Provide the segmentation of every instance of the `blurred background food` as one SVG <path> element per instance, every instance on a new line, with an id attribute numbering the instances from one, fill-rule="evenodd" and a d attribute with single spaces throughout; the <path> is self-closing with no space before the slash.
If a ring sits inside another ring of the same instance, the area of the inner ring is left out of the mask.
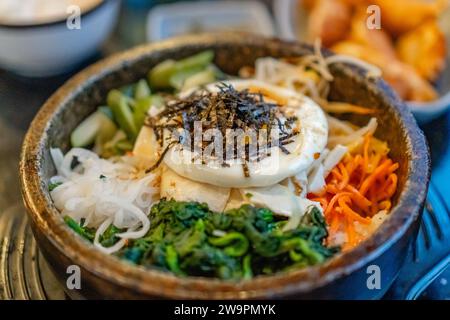
<path id="1" fill-rule="evenodd" d="M 438 79 L 445 67 L 446 53 L 446 41 L 444 33 L 438 22 L 440 15 L 447 9 L 449 4 L 447 0 L 306 0 L 300 2 L 308 13 L 307 36 L 310 41 L 321 39 L 324 46 L 340 54 L 353 56 L 371 63 L 381 68 L 384 77 L 404 100 L 413 101 L 431 101 L 438 98 L 438 94 L 433 85 Z M 377 5 L 381 10 L 380 21 L 382 25 L 373 29 L 368 29 L 368 20 L 374 12 L 368 6 Z"/>

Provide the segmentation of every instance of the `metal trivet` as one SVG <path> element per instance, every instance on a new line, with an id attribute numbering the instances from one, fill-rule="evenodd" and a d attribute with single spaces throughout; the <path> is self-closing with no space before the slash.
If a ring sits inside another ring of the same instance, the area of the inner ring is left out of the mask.
<path id="1" fill-rule="evenodd" d="M 18 299 L 21 300 L 56 300 L 68 299 L 61 287 L 52 273 L 42 255 L 38 249 L 30 228 L 22 205 L 17 205 L 8 209 L 0 215 L 0 300 Z"/>

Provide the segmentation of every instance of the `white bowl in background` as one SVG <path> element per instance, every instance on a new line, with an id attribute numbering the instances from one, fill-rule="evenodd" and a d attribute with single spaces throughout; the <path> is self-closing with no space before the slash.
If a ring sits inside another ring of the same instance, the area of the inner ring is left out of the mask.
<path id="1" fill-rule="evenodd" d="M 81 14 L 81 29 L 69 29 L 66 23 L 67 19 L 31 25 L 10 25 L 0 24 L 0 67 L 18 74 L 26 76 L 39 77 L 50 76 L 63 73 L 73 69 L 94 53 L 110 34 L 116 23 L 120 5 L 120 0 L 104 0 L 94 7 Z"/>
<path id="2" fill-rule="evenodd" d="M 448 40 L 447 43 L 447 67 L 439 81 L 438 91 L 440 94 L 440 98 L 432 102 L 422 103 L 407 101 L 406 102 L 416 119 L 420 124 L 424 124 L 433 120 L 442 115 L 450 109 L 450 10 L 447 10 L 441 19 L 440 23 Z M 301 0 L 274 0 L 273 4 L 273 8 L 276 24 L 280 37 L 287 40 L 306 40 L 306 28 L 307 14 L 301 4 Z"/>
<path id="3" fill-rule="evenodd" d="M 157 41 L 183 34 L 190 33 L 194 33 L 224 31 L 242 31 L 251 32 L 266 36 L 274 36 L 275 30 L 269 11 L 262 3 L 253 0 L 239 1 L 221 0 L 223 1 L 211 1 L 183 2 L 158 5 L 150 11 L 147 20 L 147 37 L 148 41 Z"/>

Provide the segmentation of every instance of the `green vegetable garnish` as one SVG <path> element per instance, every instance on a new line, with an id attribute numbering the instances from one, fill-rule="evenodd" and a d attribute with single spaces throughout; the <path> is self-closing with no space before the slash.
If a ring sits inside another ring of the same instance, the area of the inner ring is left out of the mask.
<path id="1" fill-rule="evenodd" d="M 323 243 L 327 235 L 326 226 L 321 212 L 315 208 L 311 208 L 302 219 L 300 225 L 295 229 L 282 232 L 282 222 L 286 221 L 276 216 L 268 209 L 246 205 L 223 213 L 211 212 L 206 204 L 191 202 L 181 202 L 163 199 L 152 207 L 150 214 L 151 227 L 146 236 L 140 239 L 131 241 L 118 255 L 130 261 L 168 271 L 180 276 L 193 276 L 216 277 L 227 280 L 250 279 L 254 276 L 264 274 L 272 274 L 280 271 L 317 264 L 327 259 L 337 252 L 339 248 L 326 248 Z"/>
<path id="2" fill-rule="evenodd" d="M 170 245 L 166 247 L 166 260 L 169 270 L 178 275 L 180 275 L 182 274 L 182 270 L 181 272 L 178 261 L 178 254 L 176 250 L 175 250 L 173 246 Z"/>
<path id="3" fill-rule="evenodd" d="M 108 93 L 107 101 L 113 113 L 115 119 L 119 125 L 121 129 L 125 132 L 130 140 L 133 141 L 137 138 L 138 130 L 133 118 L 133 113 L 127 99 L 125 95 L 118 90 L 113 90 Z"/>
<path id="4" fill-rule="evenodd" d="M 211 51 L 205 51 L 178 61 L 170 60 L 166 60 L 157 65 L 149 72 L 148 77 L 149 82 L 152 88 L 165 89 L 174 88 L 181 89 L 185 80 L 197 73 L 198 73 L 204 70 L 211 64 L 215 54 Z"/>
<path id="5" fill-rule="evenodd" d="M 253 276 L 253 274 L 251 266 L 251 255 L 249 254 L 244 257 L 243 262 L 242 268 L 243 270 L 243 279 L 251 279 Z"/>
<path id="6" fill-rule="evenodd" d="M 108 117 L 104 111 L 98 110 L 92 114 L 82 121 L 71 134 L 71 143 L 72 147 L 85 147 L 91 145 L 95 141 L 96 137 L 101 137 L 102 140 L 106 140 L 111 138 L 117 130 L 116 126 L 112 120 Z"/>
<path id="7" fill-rule="evenodd" d="M 149 109 L 152 105 L 158 107 L 162 106 L 164 102 L 163 98 L 161 96 L 157 95 L 153 95 L 142 98 L 136 101 L 134 112 L 134 120 L 136 127 L 140 129 L 143 125 Z"/>
<path id="8" fill-rule="evenodd" d="M 194 73 L 188 77 L 185 78 L 182 84 L 181 91 L 188 90 L 193 88 L 198 87 L 211 83 L 215 82 L 217 79 L 215 70 L 211 67 L 209 67 L 204 70 Z"/>
<path id="9" fill-rule="evenodd" d="M 135 87 L 134 94 L 134 98 L 137 100 L 146 98 L 150 96 L 151 92 L 150 88 L 148 85 L 147 80 L 143 79 L 142 79 L 138 81 Z"/>
<path id="10" fill-rule="evenodd" d="M 118 228 L 111 224 L 100 237 L 100 241 L 101 245 L 105 247 L 109 247 L 113 246 L 116 242 L 120 240 L 120 238 L 116 237 L 116 234 L 125 231 Z"/>
<path id="11" fill-rule="evenodd" d="M 238 232 L 231 232 L 219 238 L 209 238 L 209 243 L 215 246 L 220 247 L 225 247 L 224 252 L 228 255 L 234 257 L 238 257 L 244 255 L 247 251 L 249 246 L 249 242 L 247 238 L 242 234 Z"/>
<path id="12" fill-rule="evenodd" d="M 64 219 L 65 223 L 74 231 L 84 238 L 89 241 L 93 241 L 95 236 L 95 231 L 92 229 L 85 227 L 83 227 L 70 217 L 65 215 Z"/>

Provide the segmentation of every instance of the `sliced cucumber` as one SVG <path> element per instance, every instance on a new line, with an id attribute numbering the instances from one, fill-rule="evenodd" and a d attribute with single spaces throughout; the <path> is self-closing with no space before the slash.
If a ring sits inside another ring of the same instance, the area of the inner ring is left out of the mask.
<path id="1" fill-rule="evenodd" d="M 143 125 L 149 109 L 152 106 L 159 107 L 163 105 L 164 104 L 164 100 L 161 96 L 157 95 L 152 95 L 146 98 L 142 99 L 141 99 L 136 102 L 136 106 L 134 112 L 134 121 L 139 131 Z"/>
<path id="2" fill-rule="evenodd" d="M 213 68 L 208 67 L 207 69 L 192 75 L 185 80 L 182 87 L 182 91 L 197 87 L 211 83 L 216 81 L 216 74 Z"/>
<path id="3" fill-rule="evenodd" d="M 95 142 L 96 137 L 100 135 L 108 139 L 110 139 L 116 132 L 117 128 L 113 122 L 102 112 L 98 110 L 85 119 L 71 134 L 71 143 L 72 147 L 85 147 L 90 145 Z"/>
<path id="4" fill-rule="evenodd" d="M 116 134 L 118 130 L 117 126 L 116 125 L 109 117 L 105 116 L 102 122 L 101 127 L 97 134 L 95 138 L 94 151 L 100 154 L 102 153 L 102 151 L 104 144 L 111 140 Z M 104 112 L 99 110 L 98 112 L 102 113 Z"/>
<path id="5" fill-rule="evenodd" d="M 150 96 L 151 95 L 151 91 L 149 86 L 148 85 L 147 80 L 143 79 L 142 79 L 140 80 L 139 80 L 135 87 L 134 98 L 137 100 L 145 98 Z"/>
<path id="6" fill-rule="evenodd" d="M 171 86 L 169 81 L 171 76 L 176 70 L 175 64 L 177 63 L 173 60 L 165 60 L 151 69 L 148 75 L 148 79 L 150 84 L 152 88 L 167 88 Z"/>
<path id="7" fill-rule="evenodd" d="M 200 67 L 204 68 L 210 64 L 213 61 L 214 57 L 214 52 L 211 50 L 207 50 L 178 61 L 177 61 L 176 65 L 177 67 L 177 71 L 194 67 Z"/>
<path id="8" fill-rule="evenodd" d="M 121 129 L 125 132 L 130 140 L 134 141 L 137 136 L 138 131 L 133 118 L 133 113 L 130 107 L 127 102 L 127 98 L 118 90 L 111 90 L 108 94 L 107 100 L 108 104 L 111 108 L 115 119 L 119 125 Z"/>
<path id="9" fill-rule="evenodd" d="M 194 67 L 183 69 L 173 74 L 170 78 L 170 85 L 174 88 L 178 90 L 181 90 L 186 80 L 196 74 L 200 73 L 205 68 L 197 66 L 195 67 Z"/>
<path id="10" fill-rule="evenodd" d="M 113 138 L 118 129 L 115 123 L 108 117 L 101 112 L 101 127 L 98 133 L 97 134 L 97 140 L 98 138 L 101 143 L 104 143 L 108 141 Z"/>
<path id="11" fill-rule="evenodd" d="M 147 115 L 147 112 L 152 104 L 152 96 L 145 98 L 137 101 L 135 110 L 134 115 L 134 120 L 137 128 L 140 129 L 144 123 L 145 119 Z"/>
<path id="12" fill-rule="evenodd" d="M 178 61 L 170 60 L 166 60 L 154 67 L 149 73 L 148 77 L 150 85 L 155 88 L 170 88 L 174 83 L 180 88 L 180 79 L 185 79 L 187 74 L 192 75 L 194 69 L 198 72 L 207 67 L 212 61 L 214 57 L 214 51 L 208 50 Z M 180 72 L 180 75 L 176 76 L 174 75 Z"/>

